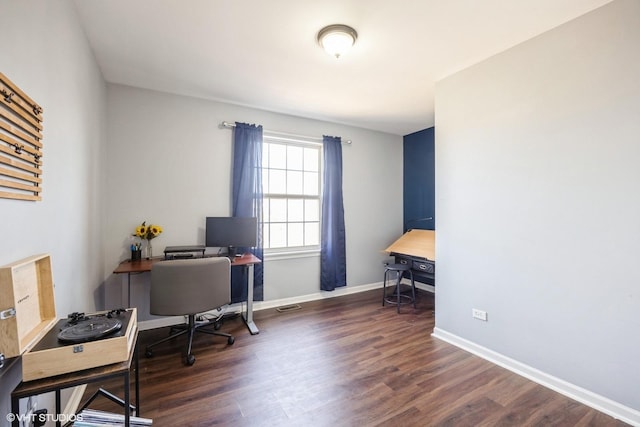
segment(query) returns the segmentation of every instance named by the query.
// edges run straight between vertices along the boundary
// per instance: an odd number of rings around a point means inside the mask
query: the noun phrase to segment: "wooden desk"
[[[233,267],[242,267],[246,269],[248,279],[247,282],[247,308],[246,312],[243,311],[242,316],[249,330],[252,335],[260,333],[253,319],[253,299],[254,289],[253,266],[262,262],[258,257],[250,253],[247,253],[240,257],[235,257],[230,265]],[[134,261],[126,260],[120,263],[118,267],[114,270],[114,274],[127,274],[128,297],[127,306],[130,306],[131,274],[137,274],[146,272],[150,272],[154,263],[164,261],[163,257],[148,259]]]
[[[56,406],[55,410],[57,415],[61,415],[61,390],[67,388],[105,380],[110,378],[122,376],[124,381],[124,399],[120,399],[101,389],[100,394],[115,402],[122,404],[124,408],[125,427],[130,425],[130,411],[135,410],[136,416],[140,416],[139,383],[139,369],[137,347],[138,333],[136,329],[131,353],[128,360],[118,363],[36,380],[20,383],[11,394],[11,407],[12,414],[19,414],[19,399],[50,392],[55,392]],[[130,403],[130,373],[132,361],[134,362],[135,394],[135,406]],[[98,394],[95,394],[81,406],[79,412],[87,407]],[[13,419],[12,426],[17,427],[21,424],[17,416]],[[57,419],[56,426],[61,426],[61,420]]]

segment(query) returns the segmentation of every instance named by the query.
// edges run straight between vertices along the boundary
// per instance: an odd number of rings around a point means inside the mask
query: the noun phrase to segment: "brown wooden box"
[[[120,362],[128,359],[137,333],[137,314],[135,308],[127,311],[127,322],[123,324],[123,331],[117,336],[80,344],[54,345],[44,349],[39,344],[50,332],[59,323],[55,313],[54,288],[50,256],[46,254],[34,256],[0,267],[0,350],[7,358],[22,355],[23,380],[28,381]]]

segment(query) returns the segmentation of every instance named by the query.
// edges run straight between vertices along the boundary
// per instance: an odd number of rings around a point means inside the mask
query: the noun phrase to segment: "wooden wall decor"
[[[5,198],[36,201],[41,200],[42,184],[42,113],[43,109],[4,75],[0,72],[0,197]]]

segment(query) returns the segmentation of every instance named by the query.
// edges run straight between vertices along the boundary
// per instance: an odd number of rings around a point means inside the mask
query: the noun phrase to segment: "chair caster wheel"
[[[196,359],[194,355],[192,354],[188,354],[186,358],[186,364],[190,366],[192,366],[195,362]]]
[[[214,323],[214,330],[218,330],[220,329],[222,325],[222,321],[217,321],[215,322]]]
[[[232,335],[232,337],[229,337],[228,340],[228,345],[233,345],[235,341],[235,339]]]
[[[145,352],[145,356],[148,358],[149,358],[153,357],[153,353],[151,349],[147,349]]]

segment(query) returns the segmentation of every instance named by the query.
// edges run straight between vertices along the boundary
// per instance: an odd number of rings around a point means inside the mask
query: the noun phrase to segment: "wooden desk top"
[[[120,263],[113,273],[117,274],[124,273],[139,273],[152,271],[151,270],[153,263],[164,261],[164,257],[156,257],[158,258],[144,259],[136,261],[126,260]],[[262,262],[260,259],[251,253],[247,253],[240,257],[235,257],[230,266],[239,266],[257,264]],[[191,259],[198,259],[196,258],[188,258]]]
[[[412,229],[404,234],[384,251],[388,252],[419,257],[434,261],[435,261],[435,230]]]

